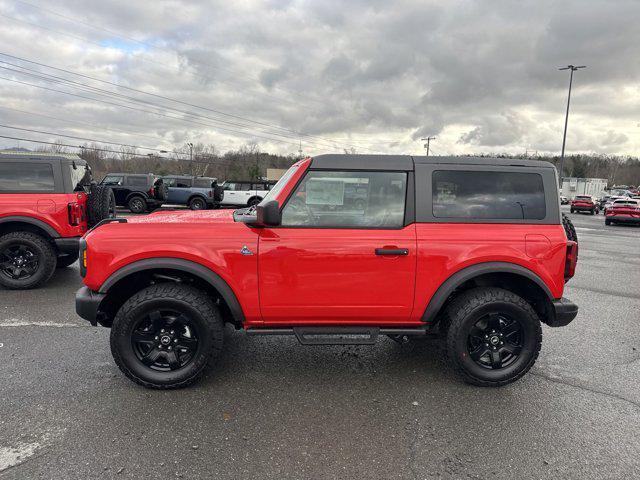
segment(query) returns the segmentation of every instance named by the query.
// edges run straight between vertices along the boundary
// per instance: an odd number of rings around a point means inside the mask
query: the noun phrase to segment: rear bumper
[[[640,217],[627,216],[623,215],[607,215],[605,218],[611,222],[624,223],[640,224]]]
[[[600,208],[594,205],[589,206],[583,205],[578,206],[574,205],[571,205],[571,209],[572,209],[575,211],[590,211]]]
[[[80,317],[88,321],[95,326],[97,325],[97,319],[98,309],[100,304],[107,294],[95,292],[84,286],[77,291],[75,296],[76,312]]]
[[[65,238],[54,238],[53,240],[59,253],[64,254],[77,254],[79,249],[79,241],[81,237],[67,237]]]
[[[148,208],[156,208],[162,206],[164,202],[160,200],[152,198],[146,198],[145,201]]]
[[[578,306],[564,297],[558,300],[554,300],[552,303],[554,310],[554,318],[548,322],[548,325],[552,327],[559,327],[566,326],[574,320],[578,312]]]

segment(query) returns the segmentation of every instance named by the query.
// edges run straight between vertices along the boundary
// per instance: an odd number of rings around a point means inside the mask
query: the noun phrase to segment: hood
[[[127,217],[127,223],[163,224],[167,224],[186,223],[190,224],[207,223],[234,223],[233,214],[234,210],[199,210],[195,211],[187,210],[172,210],[155,212],[145,216],[137,216]]]

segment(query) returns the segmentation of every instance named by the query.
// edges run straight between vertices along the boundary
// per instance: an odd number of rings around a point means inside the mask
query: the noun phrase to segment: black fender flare
[[[145,192],[139,191],[134,191],[132,192],[131,192],[126,196],[124,204],[127,205],[131,198],[138,196],[142,198],[145,202],[146,203],[147,198],[148,200],[148,196]]]
[[[544,282],[537,274],[530,270],[517,264],[506,262],[485,262],[483,263],[475,264],[462,269],[451,275],[436,291],[430,300],[421,318],[422,322],[431,322],[435,317],[454,290],[467,281],[479,276],[492,273],[506,273],[518,275],[532,281],[544,291],[550,301],[555,300],[550,290]]]
[[[55,238],[59,238],[60,236],[58,232],[50,225],[42,221],[35,218],[23,216],[9,216],[5,217],[0,217],[0,224],[5,223],[17,222],[26,223],[37,227],[45,231],[50,237]]]
[[[146,270],[159,269],[170,269],[182,271],[189,273],[197,277],[206,282],[216,289],[228,306],[234,318],[235,322],[241,325],[245,323],[245,317],[239,301],[230,286],[216,273],[203,265],[186,259],[167,257],[160,257],[140,260],[127,265],[121,268],[109,276],[101,286],[98,292],[104,294],[114,285],[120,280],[134,273]]]
[[[204,200],[205,204],[209,203],[208,202],[208,198],[203,194],[199,193],[194,193],[189,197],[187,201],[187,205],[189,205],[191,201],[195,198],[200,198]]]

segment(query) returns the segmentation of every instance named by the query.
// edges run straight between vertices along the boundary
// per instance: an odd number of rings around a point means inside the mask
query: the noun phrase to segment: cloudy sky
[[[432,1],[418,0],[216,1],[0,0],[0,135],[50,141],[57,138],[74,145],[84,143],[76,137],[162,149],[190,142],[212,143],[222,151],[254,141],[264,150],[295,154],[301,141],[304,154],[344,151],[422,154],[421,136],[436,136],[431,149],[437,155],[473,152],[560,152],[569,74],[557,68],[569,64],[589,66],[575,74],[566,151],[639,155],[640,147],[640,2],[634,0],[492,1]],[[16,146],[17,141],[0,138],[0,147]],[[12,129],[8,126],[54,133],[68,137]]]

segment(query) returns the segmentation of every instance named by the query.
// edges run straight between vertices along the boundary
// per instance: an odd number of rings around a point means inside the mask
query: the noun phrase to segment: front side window
[[[47,163],[0,162],[0,191],[11,192],[30,191],[41,192],[51,192],[55,191],[54,177],[52,165]]]
[[[123,180],[123,176],[118,176],[108,175],[102,180],[101,184],[106,185],[115,186],[122,185]]]
[[[503,220],[510,219],[544,219],[546,213],[545,196],[542,175],[535,173],[480,171],[444,170],[433,172],[432,182],[433,206],[433,215],[438,218]]]
[[[407,174],[402,172],[344,171],[309,171],[287,202],[282,212],[282,225],[295,227],[299,226],[333,228],[399,228],[403,226],[404,220]]]

